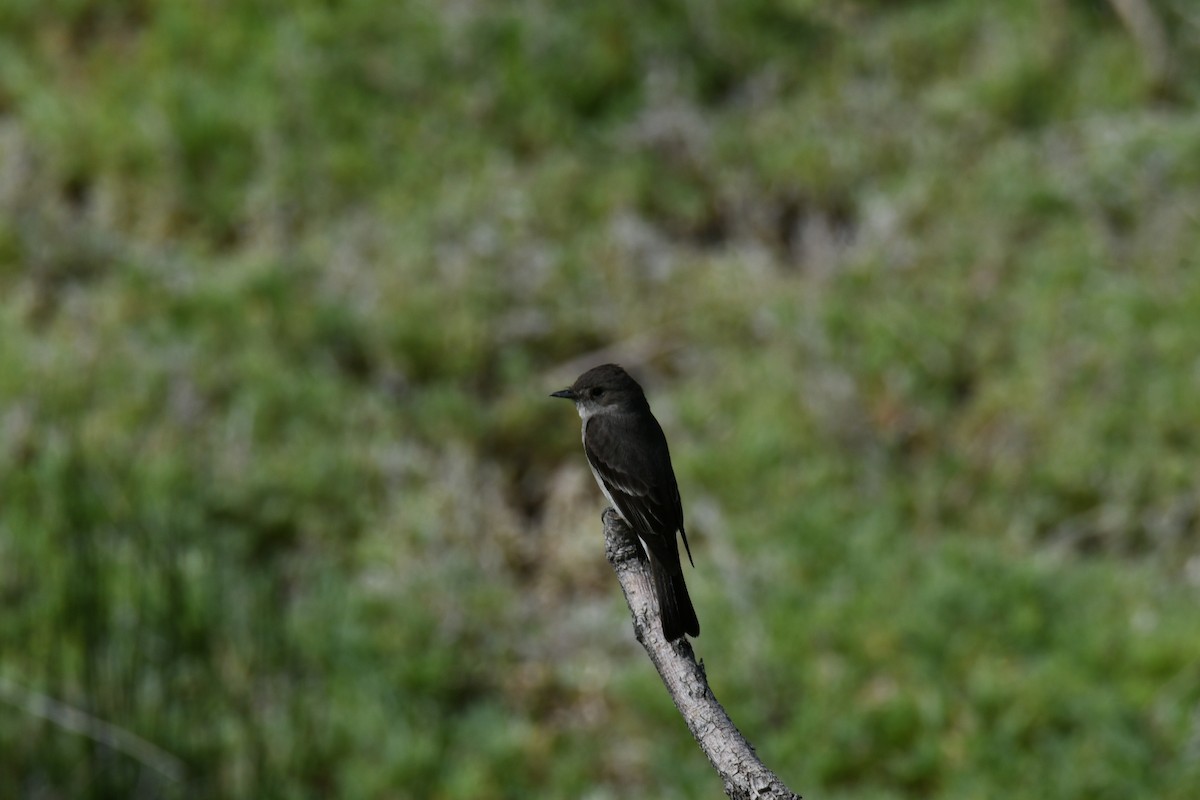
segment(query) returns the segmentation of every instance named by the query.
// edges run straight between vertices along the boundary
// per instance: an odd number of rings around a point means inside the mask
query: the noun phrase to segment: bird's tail
[[[652,556],[650,560],[652,573],[662,621],[662,629],[666,641],[672,641],[686,634],[696,637],[700,632],[700,626],[685,583],[682,571],[672,574]]]

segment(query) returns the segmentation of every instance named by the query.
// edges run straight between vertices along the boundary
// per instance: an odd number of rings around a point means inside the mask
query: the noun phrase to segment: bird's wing
[[[594,426],[589,426],[588,435],[584,437],[585,454],[596,477],[622,517],[640,534],[648,534],[665,544],[670,543],[670,550],[655,553],[661,560],[668,561],[668,553],[676,553],[675,533],[682,530],[682,510],[677,487],[669,463],[665,471],[659,466],[643,463],[638,449],[630,447],[623,441],[608,441],[597,437],[604,434]],[[666,485],[650,483],[647,476],[665,475],[670,482]],[[658,543],[648,543],[653,549]]]

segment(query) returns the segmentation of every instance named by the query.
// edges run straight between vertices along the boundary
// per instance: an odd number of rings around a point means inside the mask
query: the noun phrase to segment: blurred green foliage
[[[618,357],[642,377],[671,440],[697,558],[689,580],[705,630],[697,644],[717,693],[769,764],[805,796],[836,798],[1194,798],[1200,774],[1200,20],[1185,0],[1152,0],[1172,68],[1163,74],[1108,4],[1087,2],[734,3],[126,2],[9,2],[0,13],[0,798],[219,797],[715,797],[722,791],[632,640],[600,543],[599,498],[582,463],[574,414],[545,397],[596,359]],[[60,723],[35,698],[42,695],[151,742],[183,765],[180,781]]]

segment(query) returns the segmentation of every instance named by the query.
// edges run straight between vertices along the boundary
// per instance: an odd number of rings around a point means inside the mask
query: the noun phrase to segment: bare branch
[[[548,370],[546,374],[552,379],[560,376],[573,378],[585,370],[597,364],[612,362],[639,365],[644,365],[654,359],[679,349],[679,343],[651,332],[642,334],[589,352],[575,357]]]
[[[757,756],[715,697],[708,684],[703,666],[697,663],[693,650],[685,637],[672,642],[663,640],[660,618],[652,587],[648,563],[632,532],[610,507],[603,516],[607,556],[616,573],[633,617],[635,634],[658,671],[674,702],[699,745],[724,782],[726,795],[735,800],[801,800]]]
[[[125,729],[47,696],[19,685],[0,675],[0,699],[22,709],[32,715],[46,720],[63,729],[93,740],[111,749],[125,754],[173,782],[180,782],[184,776],[184,765],[180,759],[152,743]]]
[[[1148,0],[1110,0],[1110,3],[1129,32],[1140,52],[1150,81],[1153,85],[1160,88],[1165,85],[1171,71],[1169,43],[1166,30],[1160,18]]]

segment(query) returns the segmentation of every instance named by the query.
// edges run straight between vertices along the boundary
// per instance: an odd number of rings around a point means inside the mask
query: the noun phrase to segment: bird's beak
[[[576,393],[570,388],[568,388],[555,392],[550,395],[552,397],[569,399],[575,401],[577,397]]]

